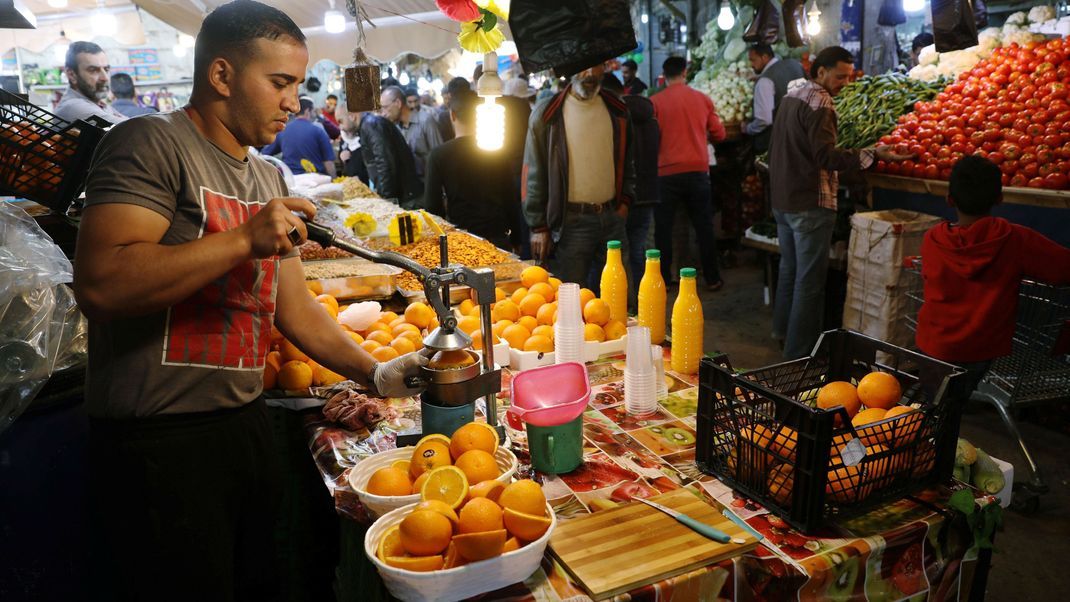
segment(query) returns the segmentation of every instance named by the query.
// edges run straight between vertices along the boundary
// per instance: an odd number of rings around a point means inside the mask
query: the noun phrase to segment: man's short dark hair
[[[454,114],[457,120],[467,125],[474,124],[476,108],[479,98],[476,93],[470,90],[462,90],[455,93],[451,93],[449,105],[450,112]]]
[[[1000,200],[1002,193],[1001,171],[998,166],[982,156],[971,155],[961,158],[952,168],[949,184],[949,196],[958,210],[963,214],[971,216],[986,215]]]
[[[446,89],[451,96],[460,92],[466,91],[471,91],[471,84],[465,77],[455,77],[448,82]]]
[[[207,77],[207,70],[212,61],[221,56],[233,64],[241,65],[244,57],[248,56],[256,39],[262,38],[275,41],[286,36],[304,45],[306,37],[292,19],[280,10],[253,0],[233,0],[214,9],[203,21],[196,39],[194,61],[194,81]]]
[[[77,71],[78,67],[77,56],[80,54],[99,54],[105,52],[98,44],[87,41],[77,41],[70,44],[67,51],[65,59],[65,67],[73,71]]]
[[[927,32],[922,32],[913,38],[911,46],[912,51],[918,51],[923,48],[935,44],[934,34]]]
[[[603,76],[602,85],[601,83],[602,88],[619,95],[623,95],[624,90],[622,82],[613,73],[605,72]]]
[[[810,74],[811,78],[816,78],[818,73],[819,68],[831,69],[840,63],[849,63],[853,65],[854,61],[853,55],[845,48],[838,46],[830,46],[820,51],[815,58],[810,68]]]
[[[110,89],[117,98],[130,99],[134,98],[135,94],[135,89],[132,77],[126,73],[116,73],[110,76]]]
[[[767,44],[762,44],[760,43],[751,45],[748,49],[749,52],[753,52],[761,56],[770,57],[770,58],[774,56],[774,52],[771,46]]]
[[[329,94],[326,96],[326,100],[332,100],[332,99],[336,101],[338,100],[338,97],[334,94]]]
[[[417,88],[413,86],[408,86],[404,88],[404,94],[406,99],[410,97],[419,97],[419,92]]]
[[[404,105],[406,95],[403,89],[399,86],[388,86],[383,89],[382,93],[389,93],[392,99],[388,102],[393,102],[400,99]]]
[[[298,113],[303,114],[314,110],[314,102],[311,98],[307,97],[300,97],[299,102],[300,108]]]
[[[682,75],[686,72],[687,63],[685,58],[677,56],[670,56],[663,62],[662,69],[664,75],[668,78],[674,78]]]
[[[628,59],[622,63],[622,67],[626,67],[634,71],[638,71],[638,63],[632,59]]]

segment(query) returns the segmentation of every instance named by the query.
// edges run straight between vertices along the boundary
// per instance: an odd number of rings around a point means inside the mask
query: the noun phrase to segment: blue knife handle
[[[682,514],[675,517],[677,521],[685,525],[704,536],[720,543],[729,543],[732,539],[727,533],[701,522],[688,516]]]

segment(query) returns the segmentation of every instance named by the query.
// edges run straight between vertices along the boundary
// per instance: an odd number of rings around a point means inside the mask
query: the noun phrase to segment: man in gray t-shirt
[[[289,198],[282,178],[270,165],[246,151],[271,142],[298,107],[297,93],[309,59],[302,32],[283,12],[252,0],[238,0],[221,6],[205,18],[197,40],[193,90],[188,107],[166,114],[144,116],[115,125],[99,144],[89,176],[75,262],[74,290],[90,325],[86,394],[90,418],[90,473],[96,590],[90,599],[269,599],[276,593],[272,546],[275,498],[280,485],[270,424],[260,391],[273,326],[318,363],[387,397],[417,394],[403,382],[428,360],[418,352],[380,363],[358,346],[308,294],[296,246],[305,239],[305,227],[295,210],[312,218],[316,208],[305,199]]]

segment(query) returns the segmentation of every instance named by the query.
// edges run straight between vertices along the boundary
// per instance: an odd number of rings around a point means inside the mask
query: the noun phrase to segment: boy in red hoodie
[[[916,343],[921,351],[938,359],[965,367],[969,375],[962,384],[967,395],[977,386],[992,360],[1010,353],[1015,326],[1020,281],[1024,278],[1060,285],[1070,284],[1070,251],[1033,230],[990,215],[991,209],[1002,201],[1001,172],[995,164],[980,156],[966,156],[956,163],[950,176],[948,202],[958,213],[958,223],[944,222],[926,232],[921,249],[925,300],[918,316]]]

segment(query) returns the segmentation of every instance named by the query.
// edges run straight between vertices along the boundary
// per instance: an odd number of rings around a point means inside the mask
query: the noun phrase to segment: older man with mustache
[[[573,76],[570,84],[557,94],[541,102],[531,115],[524,162],[523,206],[526,219],[531,228],[531,250],[534,257],[543,263],[555,249],[552,271],[565,282],[575,282],[597,291],[600,268],[604,262],[607,240],[618,240],[627,245],[625,223],[634,188],[634,168],[631,158],[630,124],[626,105],[618,96],[600,89],[604,68],[600,63]]]

